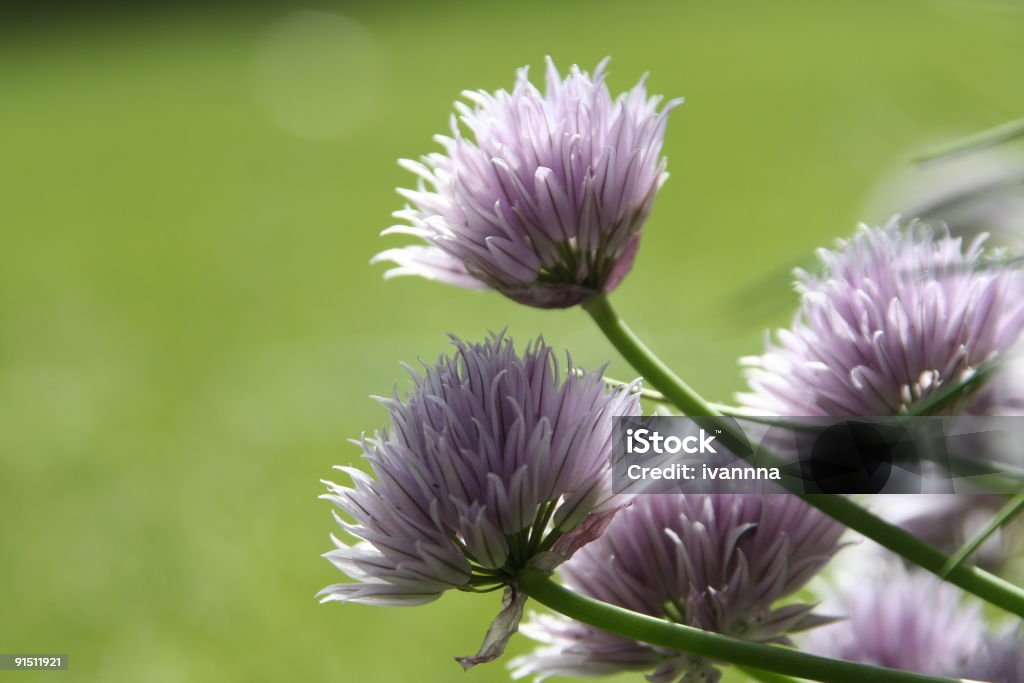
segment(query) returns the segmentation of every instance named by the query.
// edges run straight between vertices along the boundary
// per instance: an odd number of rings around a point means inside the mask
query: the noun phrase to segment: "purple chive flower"
[[[881,229],[862,228],[852,239],[840,242],[837,251],[819,250],[823,271],[819,276],[798,271],[797,282],[802,304],[791,329],[778,331],[777,343],[769,342],[763,356],[745,359],[750,392],[738,397],[741,403],[760,414],[791,416],[882,416],[904,413],[942,386],[968,377],[977,367],[1007,351],[1019,337],[1024,320],[1024,281],[1021,271],[984,252],[982,235],[965,247],[960,239],[915,223],[903,230],[894,222]],[[969,405],[961,401],[953,413]]]
[[[513,92],[466,91],[464,95],[469,104],[458,102],[451,121],[452,137],[437,137],[445,152],[426,155],[419,161],[402,160],[401,165],[420,177],[416,190],[398,190],[410,205],[394,214],[409,223],[388,228],[384,234],[399,233],[421,238],[427,245],[388,249],[373,259],[397,264],[386,276],[417,275],[469,288],[492,288],[518,302],[542,308],[570,307],[616,287],[632,266],[642,230],[657,191],[667,176],[661,151],[668,111],[682,101],[675,99],[659,110],[660,96],[648,97],[643,80],[627,93],[613,100],[605,83],[605,59],[591,76],[574,66],[564,81],[548,58],[546,90],[542,93],[528,79],[527,68],[520,69]],[[473,136],[463,138],[463,125]]]
[[[330,493],[324,496],[343,511],[336,519],[354,542],[333,538],[337,548],[324,556],[354,582],[331,585],[321,592],[322,600],[388,605],[414,605],[432,601],[449,589],[477,591],[506,586],[505,606],[476,657],[460,659],[466,667],[498,657],[518,624],[525,596],[515,588],[515,576],[528,565],[549,569],[600,532],[624,500],[610,494],[610,458],[613,416],[639,414],[639,400],[631,388],[607,389],[599,372],[581,373],[571,369],[560,379],[553,350],[538,339],[520,357],[510,339],[501,334],[474,345],[454,338],[455,354],[412,374],[413,388],[408,396],[380,400],[390,413],[391,426],[359,442],[372,472],[341,466],[353,481],[350,487],[327,482]]]
[[[824,603],[827,608],[844,618],[809,633],[801,639],[803,647],[816,654],[926,674],[990,681],[994,683],[1016,683],[1024,679],[1019,648],[1021,642],[1017,633],[1007,631],[994,635],[989,633],[978,604],[965,602],[961,591],[929,574],[909,570],[896,563],[875,563],[839,578],[835,591]]]
[[[969,668],[969,674],[972,678],[993,683],[1024,683],[1024,630],[1021,626],[1007,623],[994,634],[988,636],[981,652]]]
[[[960,239],[915,223],[903,229],[894,222],[881,229],[862,228],[851,240],[842,241],[836,251],[820,250],[823,272],[818,276],[799,271],[796,280],[802,303],[792,328],[778,332],[777,343],[769,342],[763,356],[745,359],[750,391],[737,399],[749,409],[762,414],[789,416],[882,416],[903,413],[943,385],[968,377],[980,364],[993,359],[1012,361],[1018,355],[1011,352],[1024,324],[1024,274],[1008,265],[1002,253],[986,254],[981,236],[966,246]],[[952,552],[994,512],[993,496],[917,495],[913,496],[883,496],[872,504],[883,517]],[[1020,413],[1024,400],[1010,362],[985,386],[946,409],[950,411],[992,414]],[[981,557],[990,562],[998,561],[1000,538],[988,543]]]
[[[619,513],[602,535],[557,570],[571,588],[599,600],[672,621],[758,642],[787,643],[786,634],[823,623],[811,613],[812,605],[796,604],[773,608],[775,601],[800,589],[835,553],[843,528],[790,494],[752,494],[674,495],[639,495],[631,506]],[[719,673],[712,662],[683,653],[637,642],[558,616],[539,616],[523,626],[524,633],[544,644],[533,653],[512,662],[515,677],[535,676],[538,681],[554,675],[600,675],[629,670],[648,671],[650,681],[718,681]]]

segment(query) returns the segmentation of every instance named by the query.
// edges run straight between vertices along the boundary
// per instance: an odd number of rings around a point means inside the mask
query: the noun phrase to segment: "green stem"
[[[659,391],[684,413],[692,417],[714,417],[716,413],[708,402],[678,377],[646,347],[617,315],[604,295],[599,295],[584,304],[584,308],[619,352],[655,389]],[[910,562],[940,576],[949,561],[947,555],[914,535],[874,515],[846,497],[839,495],[803,495],[804,500],[842,524],[879,544]],[[971,565],[959,564],[943,578],[986,601],[1020,617],[1024,617],[1024,589]],[[717,425],[729,437],[736,437],[730,425],[723,423]]]
[[[736,667],[748,677],[762,683],[796,683],[796,680],[790,677],[750,667],[740,666]]]
[[[807,495],[802,497],[807,502],[846,526],[878,543],[906,560],[1011,613],[1024,618],[1024,589],[972,565],[960,564],[950,569],[947,576],[941,575],[951,560],[946,554],[912,534],[879,518],[843,495]]]
[[[583,308],[588,312],[615,347],[640,375],[682,412],[691,416],[709,416],[715,414],[708,403],[693,389],[680,378],[649,349],[616,314],[605,295],[597,295],[584,304]]]
[[[963,153],[976,151],[1002,143],[1024,134],[1024,117],[1004,123],[983,131],[958,139],[934,149],[914,159],[918,163],[922,163],[952,156]]]
[[[924,399],[912,405],[909,414],[913,416],[924,416],[936,414],[940,410],[969,392],[975,390],[992,376],[998,369],[1000,365],[997,361],[989,361],[979,366],[969,378],[944,386]]]
[[[903,671],[826,658],[786,648],[754,643],[655,618],[597,601],[564,588],[539,571],[528,571],[519,576],[518,584],[531,598],[568,617],[597,628],[634,640],[723,662],[727,662],[776,674],[832,683],[951,683],[952,679],[941,678]]]
[[[1010,499],[996,514],[977,535],[972,538],[951,557],[941,571],[940,575],[944,576],[964,562],[993,534],[1011,521],[1024,509],[1024,491]]]

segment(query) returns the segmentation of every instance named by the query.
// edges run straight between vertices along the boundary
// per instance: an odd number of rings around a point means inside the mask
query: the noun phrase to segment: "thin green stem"
[[[617,350],[655,389],[659,391],[684,413],[694,418],[703,417],[713,420],[716,413],[711,405],[676,375],[646,347],[617,315],[604,295],[598,295],[583,306]],[[803,495],[804,500],[842,524],[879,544],[910,562],[940,576],[950,559],[947,555],[914,535],[874,515],[846,497],[839,495]],[[945,579],[988,602],[1020,617],[1024,617],[1024,589],[971,565],[960,564],[949,571]],[[734,427],[725,421],[718,421],[714,425],[723,431],[723,442],[739,440],[745,441],[745,437],[736,435]]]
[[[561,614],[591,626],[635,640],[707,658],[714,661],[727,662],[776,674],[831,683],[950,683],[954,680],[903,671],[826,658],[786,648],[754,643],[691,627],[673,623],[600,602],[566,589],[539,571],[527,571],[518,578],[518,585],[532,598]]]
[[[616,348],[641,376],[682,412],[692,416],[707,416],[715,414],[708,403],[694,390],[680,378],[649,349],[615,313],[606,296],[597,295],[584,304],[583,308],[588,312]]]
[[[666,404],[671,403],[664,395],[657,391],[634,384],[632,393],[640,395],[642,398],[656,402]],[[615,388],[623,388],[629,386],[631,383],[611,378],[606,376],[602,379],[608,387]],[[583,371],[580,371],[579,375],[583,375]]]
[[[738,407],[720,403],[708,402],[708,406],[715,414],[729,417],[746,418],[754,420],[762,420],[765,424],[777,425],[781,424],[779,418],[764,418]],[[633,393],[638,394],[641,398],[666,405],[672,405],[672,402],[659,391],[646,387],[634,385]],[[609,388],[623,388],[628,386],[632,383],[606,376],[602,379]]]
[[[989,129],[969,135],[938,147],[914,159],[918,163],[922,163],[982,149],[1002,143],[1024,134],[1024,118],[1007,122]]]
[[[943,387],[926,398],[911,406],[909,413],[912,416],[924,416],[934,414],[971,391],[975,390],[995,373],[999,366],[999,361],[990,361],[977,367],[971,376]]]
[[[939,572],[939,576],[945,576],[968,559],[991,535],[1018,515],[1024,508],[1024,491],[1010,499],[993,517],[980,532],[963,545],[947,562]]]
[[[960,564],[952,568],[945,577],[942,572],[949,562],[949,557],[940,550],[901,528],[884,521],[846,497],[839,495],[807,495],[802,497],[807,502],[846,526],[867,537],[910,562],[935,574],[990,603],[1024,619],[1024,589],[972,565]]]

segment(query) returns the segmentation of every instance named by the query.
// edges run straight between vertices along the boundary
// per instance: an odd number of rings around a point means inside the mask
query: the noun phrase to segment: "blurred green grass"
[[[1024,110],[1019,43],[1024,17],[1009,5],[938,2],[600,3],[317,5],[316,10],[342,15],[344,50],[302,44],[270,67],[297,69],[264,81],[267,46],[298,10],[266,4],[42,15],[0,21],[0,438],[0,651],[69,652],[70,672],[8,675],[71,681],[461,681],[453,656],[475,649],[498,600],[457,594],[415,611],[316,604],[313,593],[340,578],[322,558],[333,526],[318,480],[358,455],[346,439],[380,426],[384,412],[366,397],[405,385],[399,363],[442,352],[447,331],[474,338],[507,325],[520,340],[541,333],[590,368],[610,360],[613,377],[630,374],[580,312],[532,312],[502,299],[410,279],[385,283],[367,260],[388,243],[376,236],[400,203],[392,188],[411,182],[394,159],[432,151],[431,135],[444,130],[452,101],[463,88],[507,88],[517,67],[553,55],[558,63],[591,66],[610,53],[613,88],[624,89],[649,69],[651,90],[688,99],[672,116],[667,143],[672,176],[658,201],[634,272],[613,298],[632,324],[663,356],[710,396],[726,398],[741,385],[735,357],[758,351],[764,325],[784,323],[790,312],[769,306],[777,271],[852,229],[874,177],[921,144],[997,123]],[[294,134],[280,116],[329,126],[340,116],[334,137],[311,140]],[[467,681],[505,681],[508,675],[499,663],[469,672]]]

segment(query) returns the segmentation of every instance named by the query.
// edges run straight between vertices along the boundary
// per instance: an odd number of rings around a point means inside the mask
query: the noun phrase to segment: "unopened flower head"
[[[391,426],[360,442],[372,473],[341,466],[353,481],[350,487],[328,482],[327,496],[345,514],[335,517],[354,542],[334,538],[337,548],[325,556],[354,582],[332,585],[322,591],[323,599],[386,605],[415,605],[433,600],[449,589],[480,590],[510,586],[504,610],[477,658],[464,658],[467,666],[496,657],[517,625],[525,596],[515,590],[515,576],[528,565],[550,569],[600,532],[624,501],[610,492],[609,463],[613,416],[639,414],[639,400],[632,387],[607,389],[599,373],[570,371],[561,379],[553,350],[538,339],[519,356],[511,339],[499,334],[475,345],[455,339],[456,353],[413,375],[414,388],[406,398],[381,399],[390,414]]]
[[[788,642],[785,634],[822,623],[807,604],[794,604],[772,609],[773,602],[800,589],[834,555],[843,528],[790,494],[685,494],[681,495],[641,495],[612,521],[605,533],[557,570],[571,588],[597,599],[638,612],[756,642]],[[647,671],[649,680],[665,683],[673,681],[716,681],[720,675],[711,662],[686,654],[637,642],[559,616],[541,616],[524,625],[523,632],[544,645],[512,663],[518,677],[534,675],[540,680],[554,675],[597,675],[629,670]]]
[[[564,80],[548,59],[546,91],[542,92],[529,81],[526,67],[520,70],[512,92],[466,91],[451,120],[452,137],[437,137],[445,152],[426,155],[419,161],[404,160],[401,164],[420,178],[416,190],[399,190],[410,204],[395,216],[407,222],[384,231],[413,235],[427,244],[386,250],[375,258],[397,264],[387,275],[417,275],[469,288],[492,288],[519,302],[543,308],[566,307],[582,303],[595,294],[612,290],[630,270],[657,190],[667,177],[661,152],[668,111],[681,101],[676,99],[659,109],[661,97],[648,97],[643,80],[627,93],[613,99],[605,83],[604,61],[591,76],[574,66]]]
[[[895,222],[882,229],[862,228],[852,239],[840,242],[838,250],[819,250],[823,271],[820,275],[797,272],[801,306],[791,329],[778,331],[777,343],[769,342],[763,356],[745,359],[750,392],[738,397],[745,406],[761,414],[796,416],[882,416],[904,413],[945,385],[960,382],[1010,348],[1019,337],[1024,321],[1024,278],[1013,260],[1000,253],[985,254],[982,236],[967,244],[945,232],[914,223],[904,229]],[[964,410],[967,398],[945,408],[949,412]]]
[[[959,589],[929,574],[908,570],[899,564],[874,560],[874,564],[838,576],[834,593],[826,598],[823,607],[842,619],[808,633],[801,644],[814,654],[934,675],[971,678],[983,664],[981,654],[989,645],[986,626],[977,603],[965,603]]]

